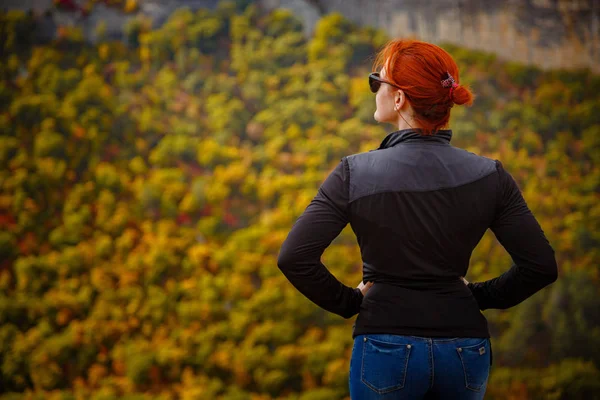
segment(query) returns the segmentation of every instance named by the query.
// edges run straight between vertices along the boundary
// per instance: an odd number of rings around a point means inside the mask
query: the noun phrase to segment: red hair
[[[459,73],[457,65],[449,53],[437,46],[429,43],[415,40],[405,40],[399,39],[388,42],[378,53],[373,67],[374,71],[384,66],[386,70],[386,79],[393,83],[403,90],[415,113],[414,117],[423,127],[423,134],[428,135],[434,134],[439,130],[448,126],[451,107],[455,104],[460,105],[464,104],[471,105],[474,97],[469,88],[459,84]],[[451,75],[458,86],[452,89],[442,86],[441,81],[448,77],[447,72]]]

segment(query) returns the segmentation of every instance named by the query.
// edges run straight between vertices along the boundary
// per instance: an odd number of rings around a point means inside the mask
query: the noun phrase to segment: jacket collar
[[[430,136],[421,134],[420,129],[411,129],[404,129],[389,133],[382,141],[378,149],[382,149],[392,147],[400,143],[419,142],[431,142],[447,144],[450,142],[452,135],[452,130],[440,130],[435,134]]]

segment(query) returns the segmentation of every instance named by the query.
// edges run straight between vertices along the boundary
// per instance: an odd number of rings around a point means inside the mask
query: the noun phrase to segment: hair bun
[[[455,104],[460,105],[466,104],[471,105],[473,101],[474,97],[473,93],[471,92],[469,88],[462,85],[457,85],[454,89],[451,94],[451,99]]]

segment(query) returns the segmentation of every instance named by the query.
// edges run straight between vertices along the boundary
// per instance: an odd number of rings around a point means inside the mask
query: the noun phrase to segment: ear
[[[403,108],[405,103],[406,103],[406,96],[403,91],[404,90],[399,89],[395,91],[394,99],[395,101],[395,106],[394,106],[396,110],[399,110]]]

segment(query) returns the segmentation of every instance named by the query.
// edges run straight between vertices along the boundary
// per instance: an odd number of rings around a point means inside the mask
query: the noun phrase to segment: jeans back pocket
[[[386,393],[404,388],[405,383],[407,368],[411,350],[411,344],[404,344],[384,342],[365,337],[362,358],[361,379],[364,384],[374,391],[380,394]]]
[[[479,392],[486,383],[489,375],[490,367],[490,344],[489,339],[485,339],[474,345],[457,347],[456,350],[461,360],[464,372],[465,380],[465,384],[468,389]]]

